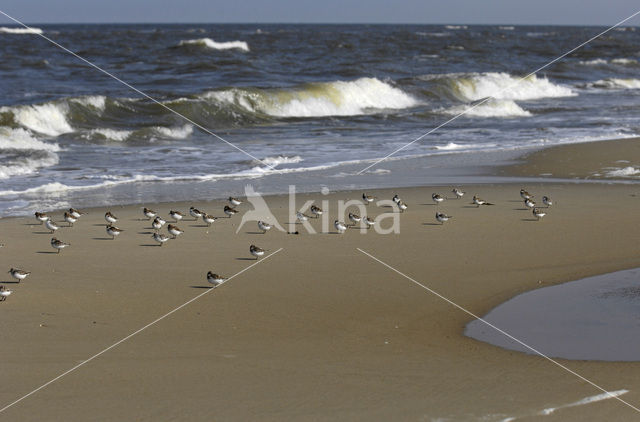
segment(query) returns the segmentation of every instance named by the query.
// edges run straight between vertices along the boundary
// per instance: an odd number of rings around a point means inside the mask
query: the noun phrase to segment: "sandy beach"
[[[582,406],[561,407],[603,392],[540,357],[501,349],[463,336],[463,329],[473,318],[360,252],[359,248],[479,316],[520,292],[593,275],[640,266],[639,189],[637,185],[553,183],[522,185],[509,184],[466,186],[464,199],[452,199],[451,187],[402,188],[367,192],[387,200],[397,192],[410,207],[401,217],[401,233],[387,235],[350,229],[345,233],[308,234],[300,224],[284,227],[301,232],[295,236],[274,230],[261,235],[252,221],[235,234],[242,217],[220,218],[208,229],[200,220],[177,223],[186,233],[159,248],[151,237],[152,232],[138,205],[112,208],[124,233],[113,241],[105,234],[104,208],[91,209],[72,227],[59,229],[55,236],[72,245],[57,255],[49,243],[52,236],[32,218],[7,218],[0,221],[2,281],[14,293],[0,305],[3,318],[0,408],[7,405],[204,292],[201,297],[1,413],[0,421],[222,420],[226,421],[447,420],[633,420],[638,413],[613,398]],[[640,363],[561,361],[565,366],[608,390],[630,390],[621,398],[635,405],[640,404]],[[268,249],[266,259],[214,290],[207,290],[206,272],[210,270],[229,277],[255,263],[248,251],[250,243]],[[546,194],[556,201],[542,221],[536,221],[520,200],[519,191],[523,186],[538,198]],[[221,217],[224,201],[198,203],[146,204],[167,219],[170,208],[186,212],[191,205]],[[328,222],[335,220],[338,200],[359,199],[362,191],[297,196],[298,207],[309,199],[329,201]],[[551,153],[559,148],[533,154],[553,169],[538,167],[530,171],[561,174],[562,159]],[[288,196],[270,196],[266,201],[281,224],[287,221]],[[606,144],[626,149],[610,159],[627,159],[638,142],[620,141]],[[33,272],[27,279],[16,285],[6,272],[11,266]],[[496,205],[477,208],[469,203],[475,193]],[[454,216],[442,226],[433,217],[437,209]],[[367,206],[368,216],[391,211],[374,204]],[[436,191],[450,198],[435,206],[430,195]],[[587,152],[598,145],[594,143],[565,147]],[[547,416],[539,415],[546,408],[559,408]],[[320,219],[310,221],[317,231],[322,225]],[[588,160],[581,160],[585,173],[591,168]],[[526,174],[521,165],[508,170]],[[241,213],[251,208],[246,203],[238,207]],[[61,222],[61,212],[51,214]]]

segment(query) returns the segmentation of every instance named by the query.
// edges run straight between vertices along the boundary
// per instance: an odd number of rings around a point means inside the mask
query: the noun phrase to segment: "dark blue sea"
[[[498,157],[549,145],[636,136],[640,133],[640,30],[631,27],[614,30],[514,86],[518,80],[605,29],[596,27],[393,25],[37,25],[37,31],[160,102],[152,101],[35,34],[15,27],[0,27],[0,215],[26,214],[38,209],[212,198],[242,194],[242,187],[249,182],[268,192],[286,192],[291,182],[305,189],[347,189],[366,185],[395,186],[439,181],[437,174],[472,178],[469,168],[490,163]],[[474,105],[472,110],[358,176],[354,174]]]

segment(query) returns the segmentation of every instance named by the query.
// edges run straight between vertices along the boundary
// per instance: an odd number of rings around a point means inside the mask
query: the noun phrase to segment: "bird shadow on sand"
[[[108,225],[108,223],[105,223],[101,224],[93,224],[93,226],[99,226],[103,227],[107,225]]]
[[[253,258],[241,257],[237,257],[236,260],[251,261],[255,261],[257,260]]]
[[[515,208],[512,210],[527,211],[530,209],[526,208]]]
[[[41,254],[58,254],[57,252],[49,251],[39,251],[36,253]]]
[[[198,225],[194,224],[193,224],[189,226],[192,227],[197,227],[204,228],[211,227],[203,224]]]
[[[199,289],[208,289],[206,290],[212,289],[215,287],[213,286],[203,286],[191,285],[190,288]]]
[[[103,237],[95,237],[91,239],[94,240],[113,240],[115,239]]]
[[[0,284],[20,284],[20,282],[18,281],[0,281]]]
[[[436,226],[441,226],[444,224],[436,223],[423,223],[423,225]]]
[[[475,208],[473,209],[478,208],[480,207],[473,205],[468,205],[463,207],[464,208]]]
[[[247,234],[259,234],[261,235],[267,233],[265,232],[244,232]]]
[[[539,221],[539,220],[532,218],[528,218],[530,219],[521,219],[521,221],[535,222]]]
[[[437,204],[431,203],[422,203],[418,205],[429,206],[437,206]]]
[[[31,232],[34,234],[49,234],[49,235],[53,234],[53,233],[49,231],[50,232]]]
[[[24,223],[25,226],[41,226],[44,224],[36,223]]]
[[[142,232],[137,232],[137,234],[146,235],[151,235],[155,233],[150,231],[149,231],[146,231]]]
[[[141,244],[138,246],[149,247],[160,247],[163,245],[159,244]]]

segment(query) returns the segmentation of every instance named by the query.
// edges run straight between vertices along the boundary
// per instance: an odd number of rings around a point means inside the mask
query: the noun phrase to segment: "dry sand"
[[[72,227],[59,230],[55,236],[73,245],[56,255],[49,244],[51,236],[34,219],[8,218],[0,221],[0,268],[20,267],[33,273],[22,283],[5,285],[15,291],[0,307],[2,313],[0,407],[5,406],[201,293],[205,295],[1,413],[0,421],[250,421],[502,420],[510,416],[523,420],[634,420],[640,415],[615,399],[563,409],[544,417],[537,415],[544,408],[561,406],[602,392],[542,358],[497,348],[465,337],[462,332],[471,317],[356,250],[360,248],[478,315],[523,291],[601,273],[640,266],[640,188],[636,185],[564,184],[549,183],[524,186],[538,197],[549,194],[557,203],[542,221],[533,221],[531,212],[523,210],[516,184],[465,187],[466,197],[433,206],[431,192],[448,193],[451,188],[408,188],[370,192],[385,199],[397,192],[411,207],[401,217],[401,233],[393,236],[350,229],[344,234],[308,234],[298,224],[299,236],[273,231],[261,236],[252,222],[235,234],[241,216],[216,221],[210,229],[190,220],[178,223],[187,233],[161,247],[155,246],[139,206],[112,208],[125,232],[116,240],[106,240],[102,208],[92,210]],[[621,398],[640,406],[640,363],[560,361],[605,389],[630,391]],[[251,243],[279,252],[214,290],[205,290],[207,270],[230,276],[253,264],[247,249]],[[223,202],[151,205],[165,217],[170,209],[186,210],[192,205],[220,216]],[[332,223],[339,199],[358,198],[362,192],[341,192],[323,196],[298,195],[298,207],[307,199],[328,200]],[[286,221],[287,197],[275,196],[266,200],[282,223]],[[474,192],[496,205],[478,208],[469,204]],[[433,218],[437,208],[455,216],[441,227]],[[368,214],[377,215],[390,209],[369,205]],[[310,222],[318,230],[322,221]]]

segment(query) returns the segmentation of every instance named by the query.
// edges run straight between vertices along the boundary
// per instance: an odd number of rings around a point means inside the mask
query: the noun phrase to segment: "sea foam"
[[[42,34],[43,30],[39,28],[31,27],[33,28],[15,27],[0,27],[0,33],[13,34]]]
[[[218,50],[238,49],[244,51],[248,52],[249,48],[248,44],[244,41],[239,41],[239,40],[223,42],[217,42],[209,38],[199,38],[201,39],[184,40],[180,41],[179,46],[194,45],[208,48]]]
[[[490,100],[478,105],[461,105],[439,110],[445,114],[456,115],[464,113],[465,116],[480,117],[526,117],[531,115],[530,111],[525,110],[513,101],[509,100]]]

